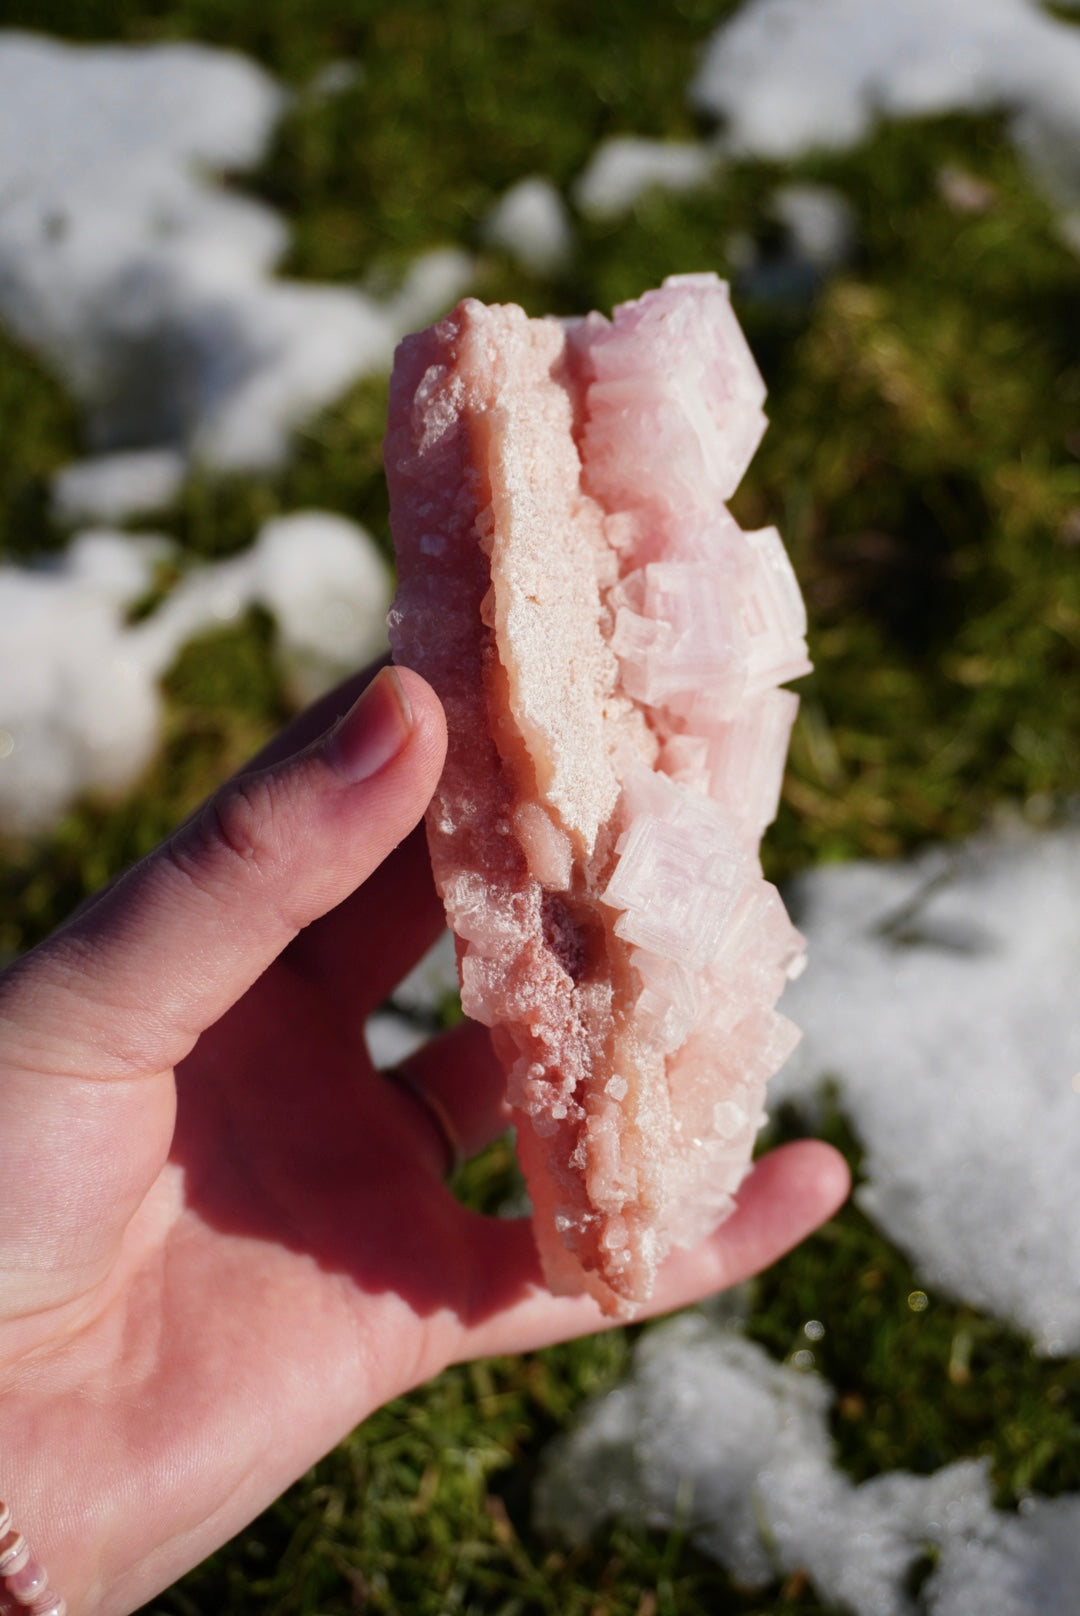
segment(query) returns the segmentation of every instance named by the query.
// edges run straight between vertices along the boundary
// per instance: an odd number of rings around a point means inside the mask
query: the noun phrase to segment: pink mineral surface
[[[795,578],[775,529],[743,534],[725,507],[764,431],[763,387],[722,284],[712,275],[685,275],[603,316],[564,323],[466,299],[444,322],[401,343],[395,364],[385,453],[400,584],[390,623],[395,658],[425,674],[445,703],[450,752],[427,822],[434,876],[456,936],[465,1013],[488,1025],[504,1066],[545,1274],[556,1290],[593,1293],[607,1312],[624,1315],[650,1296],[658,1264],[672,1246],[696,1243],[729,1213],[763,1115],[764,1086],[799,1036],[774,1006],[804,947],[758,863],[759,837],[775,814],[796,697],[777,685],[807,672],[804,611]]]

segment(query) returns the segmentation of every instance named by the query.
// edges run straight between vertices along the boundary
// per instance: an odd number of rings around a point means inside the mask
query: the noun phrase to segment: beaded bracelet
[[[65,1600],[50,1589],[46,1572],[32,1555],[23,1533],[11,1528],[11,1513],[7,1504],[0,1500],[0,1587],[6,1600],[24,1608],[32,1616],[66,1616],[67,1608]]]

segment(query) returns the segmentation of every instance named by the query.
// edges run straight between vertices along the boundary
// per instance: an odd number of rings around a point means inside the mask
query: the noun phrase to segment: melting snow
[[[1001,109],[1011,115],[1012,135],[1050,197],[1064,212],[1063,230],[1080,246],[1080,31],[1047,14],[1032,0],[905,0],[889,7],[874,0],[754,0],[713,33],[689,91],[696,108],[722,120],[722,132],[711,142],[666,142],[627,135],[602,141],[574,186],[574,203],[587,217],[612,218],[626,212],[651,187],[687,192],[708,183],[725,155],[787,160],[819,147],[845,148],[867,137],[879,117],[915,117],[947,112]],[[850,218],[818,205],[807,186],[778,191],[775,207],[806,264],[823,269],[845,259],[850,245]]]
[[[1080,1221],[1076,1218],[1077,1166],[1080,1161],[1080,907],[1080,831],[1038,835],[1019,830],[898,865],[857,864],[811,872],[792,895],[795,919],[808,938],[808,967],[784,996],[783,1011],[805,1030],[804,1042],[770,1088],[770,1100],[813,1093],[825,1073],[837,1079],[842,1103],[865,1146],[867,1183],[859,1195],[866,1210],[913,1259],[927,1284],[1019,1324],[1048,1353],[1080,1350]]]
[[[288,240],[284,223],[270,208],[211,182],[207,175],[250,167],[259,159],[286,98],[256,65],[237,55],[196,45],[75,47],[22,33],[0,34],[0,317],[62,376],[87,413],[87,433],[96,460],[58,488],[59,508],[112,520],[172,496],[178,467],[189,454],[217,468],[262,469],[282,459],[292,427],[364,373],[388,368],[396,339],[446,306],[463,287],[470,270],[465,254],[444,252],[417,270],[399,295],[381,301],[351,288],[291,283],[270,278]]]
[[[1080,249],[1080,31],[1047,14],[1034,0],[906,0],[891,6],[868,0],[752,0],[713,33],[689,92],[695,107],[722,121],[721,133],[709,142],[667,142],[633,136],[617,136],[600,143],[573,189],[574,203],[585,216],[603,220],[625,214],[650,187],[687,192],[710,182],[725,156],[788,160],[819,147],[848,147],[867,137],[878,117],[913,117],[955,111],[1003,110],[1010,115],[1013,137],[1052,201],[1063,211],[1062,232]],[[813,280],[848,258],[852,243],[852,211],[836,193],[809,186],[785,186],[776,191],[773,209],[791,237],[788,258],[763,264],[747,243],[744,283],[755,296],[798,295],[813,289]]]
[[[129,609],[151,587],[155,563],[174,553],[169,540],[100,531],[82,532],[57,564],[35,568],[0,567],[0,826],[18,832],[42,831],[84,791],[117,792],[131,784],[156,750],[161,712],[158,681],[186,639],[209,627],[233,620],[252,603],[264,604],[277,618],[282,669],[300,698],[306,699],[385,647],[385,618],[390,593],[388,572],[366,532],[338,516],[310,511],[268,522],[247,554],[191,571],[152,615],[131,626],[126,620]]]
[[[101,455],[67,465],[54,477],[52,491],[53,516],[62,524],[71,525],[84,521],[119,522],[133,515],[143,515],[165,510],[178,495],[186,474],[186,462],[182,452],[171,449],[146,449]]]
[[[987,1469],[982,1461],[960,1461],[924,1478],[896,1471],[855,1486],[836,1466],[826,1421],[830,1392],[820,1377],[776,1364],[758,1347],[698,1317],[688,1315],[648,1334],[637,1347],[631,1377],[587,1408],[575,1428],[550,1448],[535,1500],[540,1527],[580,1543],[609,1515],[661,1529],[678,1526],[746,1586],[757,1587],[799,1569],[808,1573],[821,1596],[862,1616],[934,1616],[1022,1616],[1074,1610],[1080,1567],[1080,1497],[1032,1502],[1026,1515],[1012,1516],[993,1510]],[[938,1560],[915,1605],[905,1590],[906,1577],[930,1548]]]
[[[1067,230],[1080,229],[1080,32],[1048,15],[1031,0],[907,0],[891,6],[872,0],[754,0],[714,33],[690,90],[695,106],[724,120],[723,147],[735,154],[774,159],[792,158],[816,147],[846,147],[864,139],[879,116],[908,117],[999,108],[1011,114],[1014,136],[1051,195],[1066,209],[1078,209]]]
[[[1080,1241],[1075,1210],[1080,1141],[1080,910],[1080,830],[1036,834],[1014,827],[956,850],[930,852],[907,864],[846,866],[813,871],[793,893],[795,918],[808,936],[810,964],[784,998],[784,1010],[807,1029],[804,1044],[771,1086],[772,1097],[813,1098],[827,1072],[866,1149],[865,1208],[912,1257],[929,1285],[989,1309],[1031,1331],[1040,1347],[1055,1354],[1080,1347]],[[837,1469],[825,1423],[830,1393],[821,1379],[772,1362],[759,1348],[694,1316],[655,1331],[639,1345],[631,1378],[587,1410],[576,1428],[552,1448],[537,1500],[542,1525],[578,1541],[609,1514],[659,1527],[683,1526],[698,1545],[751,1587],[802,1568],[823,1598],[868,1616],[1022,1616],[1075,1610],[1080,1576],[1080,1496],[1027,1500],[1019,1516],[994,1511],[983,1463],[955,1463],[926,1478],[890,1472],[857,1487]],[[908,1574],[929,1548],[937,1560],[914,1605],[906,1590]]]
[[[525,268],[538,274],[550,274],[561,268],[573,254],[574,238],[567,209],[559,192],[551,181],[539,176],[530,176],[519,181],[504,193],[485,221],[484,234],[489,243],[510,253]]]
[[[623,135],[602,142],[575,183],[573,195],[576,205],[584,215],[598,219],[612,218],[629,210],[643,193],[655,188],[678,192],[692,191],[709,182],[717,167],[718,155],[707,146],[686,142],[667,142]]]

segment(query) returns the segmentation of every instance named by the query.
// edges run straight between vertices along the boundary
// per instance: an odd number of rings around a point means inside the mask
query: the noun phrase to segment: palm
[[[70,1512],[85,1513],[88,1489],[73,1456],[93,1455],[93,1539],[100,1549],[100,1579],[121,1597],[125,1573],[142,1578],[146,1554],[161,1555],[160,1519],[172,1520],[182,1566],[210,1523],[205,1550],[243,1523],[374,1406],[446,1364],[468,1319],[475,1219],[458,1206],[438,1175],[438,1140],[417,1103],[373,1070],[362,1040],[365,1016],[431,938],[436,907],[414,878],[423,850],[414,836],[371,887],[396,875],[418,900],[396,935],[392,958],[371,930],[376,890],[305,933],[177,1067],[175,1128],[169,1073],[148,1077],[161,1102],[147,1114],[145,1089],[137,1089],[126,1172],[153,1177],[100,1283],[61,1309],[63,1334],[80,1325],[51,1379],[43,1445],[41,1417],[27,1413],[26,1428],[36,1456],[27,1470],[58,1503],[71,1475]],[[336,972],[315,974],[347,929],[358,937]],[[451,1066],[468,1051],[484,1065],[484,1047],[470,1034],[448,1041]],[[140,1494],[148,1507],[132,1508],[132,1452],[147,1454]],[[59,1479],[40,1470],[42,1446],[57,1455]],[[41,1343],[57,1333],[46,1318]]]
[[[365,1018],[433,938],[440,922],[421,840],[414,834],[352,895],[305,929],[171,1070],[143,1069],[107,1085],[45,1070],[34,1093],[63,1092],[66,1128],[55,1129],[50,1168],[72,1226],[43,1246],[32,1230],[9,1263],[0,1334],[5,1430],[4,1479],[74,1610],[129,1610],[222,1542],[373,1408],[459,1357],[536,1345],[598,1326],[591,1302],[553,1298],[544,1289],[526,1224],[481,1218],[458,1205],[442,1181],[441,1143],[422,1105],[371,1067],[362,1039]],[[833,1164],[809,1147],[764,1163],[722,1240],[668,1266],[657,1302],[669,1306],[749,1273],[788,1246],[830,1209],[841,1187]],[[416,1076],[450,1101],[465,1146],[475,1149],[504,1126],[497,1074],[482,1030],[467,1027],[416,1057]],[[14,1188],[3,1211],[15,1226],[41,1203]],[[0,1075],[0,1110],[18,1084]],[[70,1093],[83,1093],[76,1125]],[[39,1271],[21,1279],[34,1251]]]

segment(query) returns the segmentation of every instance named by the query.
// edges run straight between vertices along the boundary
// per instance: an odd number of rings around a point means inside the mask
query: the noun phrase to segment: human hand
[[[375,1407],[457,1360],[536,1347],[604,1326],[591,1300],[555,1298],[544,1287],[527,1221],[486,1219],[460,1206],[443,1181],[444,1145],[422,1103],[371,1068],[363,1023],[443,926],[418,823],[441,769],[446,734],[437,698],[416,674],[382,672],[353,707],[358,681],[324,701],[160,847],[0,978],[0,1492],[74,1615],[131,1611],[227,1539]],[[741,1280],[780,1256],[834,1210],[848,1187],[844,1165],[829,1148],[809,1141],[771,1153],[751,1173],[732,1218],[701,1247],[666,1264],[651,1307],[664,1311]],[[469,1024],[436,1040],[406,1063],[413,1081],[442,1100],[467,1151],[476,1150],[505,1128],[501,1079],[484,1030]]]

